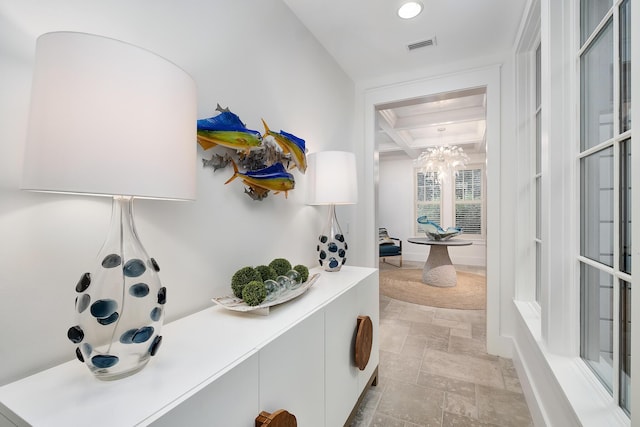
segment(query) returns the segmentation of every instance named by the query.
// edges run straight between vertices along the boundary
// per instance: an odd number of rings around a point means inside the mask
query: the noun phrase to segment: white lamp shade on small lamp
[[[341,204],[356,204],[358,198],[356,161],[354,153],[341,151],[326,151],[308,154],[309,182],[307,204],[312,205]]]
[[[120,41],[90,34],[67,32],[42,34],[37,41],[22,185],[23,189],[31,190],[174,199],[195,199],[196,191],[196,88],[193,79],[176,65],[151,52]]]
[[[318,262],[327,271],[333,272],[339,271],[345,262],[348,246],[337,219],[335,212],[335,205],[340,204],[344,205],[357,203],[357,176],[355,155],[349,152],[339,151],[327,151],[323,152],[311,153],[308,157],[308,171],[310,179],[308,191],[307,203],[311,205],[329,205],[329,213],[328,220],[319,237],[316,249],[318,253]]]
[[[28,190],[113,196],[111,226],[92,268],[84,268],[76,287],[75,322],[68,330],[67,337],[76,346],[75,355],[100,380],[116,380],[141,371],[163,342],[161,332],[168,293],[158,278],[159,264],[147,254],[138,237],[133,218],[133,197],[194,200],[196,192],[196,89],[193,79],[177,66],[151,52],[117,40],[83,33],[58,32],[45,34],[38,38],[24,163],[22,188]]]

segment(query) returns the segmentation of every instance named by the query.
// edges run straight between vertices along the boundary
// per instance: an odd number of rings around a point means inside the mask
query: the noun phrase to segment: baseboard
[[[513,361],[535,426],[559,426],[568,427],[581,425],[567,398],[563,392],[540,349],[537,335],[539,331],[532,332],[525,320],[521,311],[517,309],[515,334]]]
[[[514,354],[512,360],[519,378],[520,384],[532,418],[535,426],[550,426],[550,420],[543,406],[541,405],[544,400],[538,389],[540,386],[539,379],[534,382],[532,370],[539,371],[531,366],[531,359],[534,355],[524,355],[522,348],[514,341]],[[542,387],[546,389],[550,389],[547,385]]]
[[[511,337],[499,335],[498,333],[494,334],[489,330],[487,322],[487,352],[492,355],[507,358],[513,358],[513,340]]]
[[[452,262],[459,265],[476,266],[486,266],[486,261],[485,257],[465,256],[451,255]]]

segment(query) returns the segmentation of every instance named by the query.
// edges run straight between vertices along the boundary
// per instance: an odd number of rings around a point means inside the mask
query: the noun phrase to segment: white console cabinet
[[[345,266],[338,272],[326,272],[315,268],[311,273],[320,273],[320,278],[305,294],[289,302],[272,308],[267,316],[228,311],[221,307],[214,306],[164,326],[162,347],[146,368],[133,376],[112,382],[95,380],[84,365],[75,360],[12,383],[0,388],[0,426],[127,426],[152,425],[156,427],[175,426],[253,426],[260,411],[273,412],[283,408],[295,416],[300,427],[340,427],[348,420],[367,386],[377,378],[378,354],[378,273],[377,269]],[[363,371],[354,364],[354,348],[357,319],[359,315],[369,316],[373,324],[373,339],[370,360]]]

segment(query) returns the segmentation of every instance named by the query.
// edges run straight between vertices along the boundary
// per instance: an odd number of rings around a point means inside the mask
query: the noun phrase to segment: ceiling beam
[[[396,117],[393,128],[397,130],[413,129],[422,127],[443,126],[454,123],[460,123],[474,121],[481,121],[486,120],[486,115],[484,107],[471,107],[442,111],[413,115],[405,117]]]
[[[464,146],[475,145],[474,150],[476,150],[484,145],[484,138],[468,137],[464,137],[456,136],[458,137],[447,138],[445,137],[440,139],[430,138],[425,138],[417,139],[413,140],[414,147],[421,147],[417,149],[443,145],[460,146],[464,149]]]
[[[477,88],[473,88],[455,91],[446,92],[415,98],[399,100],[382,105],[378,108],[381,110],[388,109],[393,109],[413,106],[421,104],[426,104],[476,96],[486,94],[486,87],[479,87]]]
[[[381,129],[404,151],[410,158],[415,159],[421,153],[410,146],[410,139],[405,136],[402,131],[400,132],[395,129],[392,124],[395,120],[394,115],[388,109],[383,111],[378,111],[378,121]]]

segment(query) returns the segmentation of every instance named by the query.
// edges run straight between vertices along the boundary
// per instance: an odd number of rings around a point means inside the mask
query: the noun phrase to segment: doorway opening
[[[407,240],[414,237],[425,237],[425,226],[417,221],[427,220],[443,229],[454,227],[463,231],[456,239],[471,241],[471,245],[449,250],[453,263],[462,269],[486,275],[486,182],[485,176],[486,152],[486,87],[476,87],[385,103],[376,106],[376,123],[375,144],[379,161],[378,201],[377,210],[379,224],[403,242],[402,258],[407,267],[424,261],[431,248],[426,245],[413,244]],[[443,159],[444,168],[435,161],[429,162],[430,170],[416,167],[416,160],[425,150],[434,152],[438,158],[462,151],[466,159],[464,164],[454,165]]]
[[[463,102],[451,100],[460,95],[470,103],[476,97],[484,97],[485,121],[483,142],[477,143],[484,146],[484,169],[486,193],[484,203],[485,220],[484,235],[486,240],[484,257],[487,282],[486,301],[487,351],[492,354],[509,356],[511,352],[509,339],[500,336],[500,313],[501,309],[499,247],[500,235],[500,69],[498,66],[366,90],[364,94],[365,142],[364,170],[368,190],[367,202],[375,214],[366,219],[368,249],[373,264],[378,267],[377,234],[379,227],[386,227],[381,222],[382,214],[379,210],[382,203],[393,208],[396,202],[383,200],[380,190],[385,188],[382,179],[387,180],[385,169],[387,160],[383,145],[378,146],[379,129],[389,124],[379,120],[379,116],[390,115],[384,110],[422,108],[415,106],[427,100],[434,102]],[[414,210],[411,206],[401,223],[406,236],[414,235]],[[416,156],[420,154],[420,148],[412,147],[406,134],[399,139],[407,146],[400,149],[407,158],[406,149],[414,150]],[[413,199],[414,185],[411,181],[408,185],[410,195]],[[402,183],[398,182],[395,186],[397,194]],[[472,115],[472,109],[465,113]],[[394,129],[387,128],[392,134]]]

